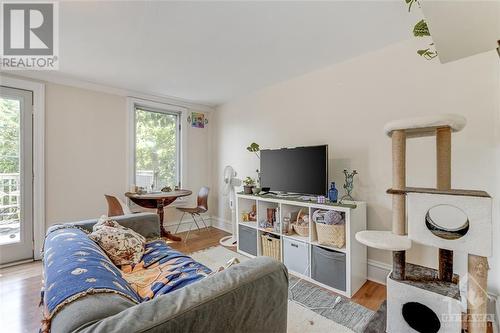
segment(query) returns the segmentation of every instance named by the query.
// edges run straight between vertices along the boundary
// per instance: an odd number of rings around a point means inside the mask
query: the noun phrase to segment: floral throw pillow
[[[106,216],[102,216],[94,226],[93,231],[89,236],[89,238],[96,242],[105,252],[113,263],[118,266],[129,264],[137,264],[141,259],[144,253],[146,240],[143,236],[128,228],[122,226],[117,222],[111,219]]]

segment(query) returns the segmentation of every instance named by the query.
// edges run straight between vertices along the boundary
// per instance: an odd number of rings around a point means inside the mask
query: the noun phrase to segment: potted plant
[[[252,189],[253,189],[255,184],[255,180],[254,179],[250,177],[246,177],[243,181],[244,185],[244,193],[247,194],[252,194]]]
[[[260,161],[260,145],[254,142],[253,142],[245,149],[250,152],[255,154]],[[255,185],[256,185],[253,189],[253,193],[256,194],[260,193],[262,189],[261,188],[261,175],[258,168],[257,170],[256,168],[257,180]]]

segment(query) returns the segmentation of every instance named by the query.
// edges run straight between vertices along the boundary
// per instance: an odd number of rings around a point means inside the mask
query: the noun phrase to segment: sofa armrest
[[[93,323],[88,323],[74,331],[87,333],[94,332],[198,332],[209,333],[232,332],[267,332],[286,333],[287,327],[288,273],[284,265],[268,257],[260,257],[233,266],[228,269],[181,289],[127,309],[117,314]]]
[[[142,235],[148,239],[160,237],[160,224],[158,215],[154,213],[135,213],[126,215],[111,217],[115,220],[121,225],[131,229]],[[93,219],[70,223],[91,232],[92,232],[93,225],[97,223],[97,219]]]

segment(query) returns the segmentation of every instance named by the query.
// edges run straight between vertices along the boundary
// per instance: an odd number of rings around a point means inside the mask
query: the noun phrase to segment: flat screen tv
[[[272,192],[281,192],[320,195],[326,195],[328,188],[328,145],[315,146],[275,149],[269,149],[261,150],[260,157],[261,184],[262,188],[269,187]]]

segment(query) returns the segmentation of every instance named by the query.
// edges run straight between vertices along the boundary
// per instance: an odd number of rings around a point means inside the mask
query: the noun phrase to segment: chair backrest
[[[108,216],[118,216],[131,214],[130,210],[118,197],[110,195],[103,195],[105,196],[108,206]]]
[[[208,211],[208,201],[209,187],[203,186],[199,191],[197,198],[197,207],[202,209],[206,211]]]

